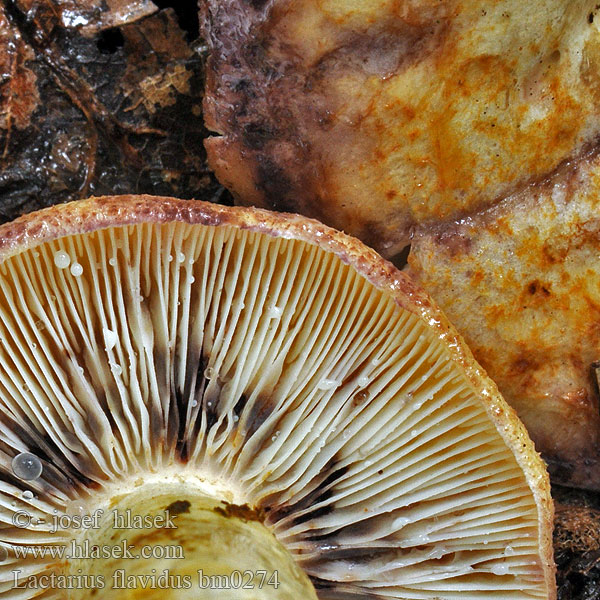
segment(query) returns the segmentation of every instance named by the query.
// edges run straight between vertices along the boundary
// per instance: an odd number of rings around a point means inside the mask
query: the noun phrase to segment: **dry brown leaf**
[[[8,149],[11,133],[13,127],[23,130],[29,125],[31,116],[38,106],[39,102],[39,96],[36,74],[28,67],[27,62],[34,58],[34,54],[31,48],[24,42],[22,38],[11,26],[6,16],[4,9],[0,8],[0,71],[2,78],[0,85],[0,127],[4,132],[5,137],[4,146],[4,153]]]

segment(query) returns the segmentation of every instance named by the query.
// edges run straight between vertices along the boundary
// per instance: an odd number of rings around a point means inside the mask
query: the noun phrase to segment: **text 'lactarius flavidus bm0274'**
[[[5,598],[322,598],[509,599],[554,597],[551,539],[552,511],[546,472],[522,426],[438,309],[409,279],[356,240],[302,217],[169,199],[124,197],[97,199],[55,207],[0,227],[0,546],[0,597]]]

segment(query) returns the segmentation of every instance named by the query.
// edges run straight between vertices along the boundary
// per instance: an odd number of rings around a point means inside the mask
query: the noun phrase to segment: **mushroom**
[[[440,225],[427,231],[415,231],[407,273],[433,297],[464,337],[476,358],[497,384],[503,396],[517,412],[546,462],[553,481],[560,484],[600,491],[600,400],[595,366],[600,354],[600,273],[596,263],[600,248],[600,228],[598,218],[600,190],[600,157],[596,154],[573,164],[567,164],[544,183],[519,192],[492,209],[458,223]]]
[[[551,538],[552,511],[547,474],[525,430],[441,312],[411,280],[358,241],[304,217],[152,197],[114,197],[56,206],[0,227],[0,555],[0,598],[270,598],[555,599]]]
[[[297,0],[292,4],[283,0],[207,0],[201,2],[203,30],[210,52],[207,67],[204,112],[206,125],[215,135],[206,140],[208,160],[220,181],[233,192],[239,203],[302,213],[359,237],[387,257],[396,255],[410,242],[413,227],[466,218],[533,182],[541,182],[563,162],[576,160],[594,146],[599,132],[600,68],[599,4],[594,0],[496,0],[417,0],[366,2]]]

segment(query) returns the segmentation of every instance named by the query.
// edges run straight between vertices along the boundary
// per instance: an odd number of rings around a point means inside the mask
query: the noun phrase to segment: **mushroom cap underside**
[[[309,577],[319,598],[553,598],[552,508],[546,471],[523,427],[444,316],[411,280],[356,240],[306,218],[258,210],[222,207],[201,202],[145,197],[113,197],[56,206],[0,227],[0,496],[1,544],[8,556],[0,565],[0,595],[7,598],[37,597],[40,589],[15,590],[12,572],[18,567],[26,576],[69,572],[69,562],[15,557],[15,548],[66,544],[72,531],[49,532],[48,518],[80,501],[106,507],[140,485],[198,484],[222,492],[221,515],[253,514]],[[38,457],[44,469],[39,477],[26,480],[15,475],[13,460],[23,452]],[[14,526],[19,510],[37,517],[29,527]],[[62,590],[46,588],[41,596],[63,598]]]

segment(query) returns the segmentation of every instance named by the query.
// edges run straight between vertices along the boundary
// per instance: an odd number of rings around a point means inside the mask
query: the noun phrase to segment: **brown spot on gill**
[[[321,596],[324,598],[329,598],[333,600],[354,600],[359,598],[362,600],[385,600],[386,597],[370,592],[366,592],[363,586],[358,586],[351,583],[347,583],[341,584],[337,582],[327,580],[311,575],[310,578],[316,590],[329,590],[328,596]]]
[[[162,407],[155,402],[153,402],[150,407],[150,428],[153,441],[158,444],[163,444],[165,441],[165,419]]]
[[[206,430],[208,431],[217,423],[218,417],[218,408],[220,401],[220,396],[222,387],[221,382],[217,374],[215,374],[207,383],[204,395],[202,401],[203,410],[206,421]]]
[[[172,401],[172,414],[171,418],[176,422],[172,425],[177,427],[176,451],[182,463],[188,461],[190,440],[195,440],[199,434],[201,424],[199,420],[189,421],[187,416],[190,409],[190,403],[196,401],[199,405],[204,394],[207,380],[204,375],[206,360],[197,354],[187,357],[185,365],[191,365],[186,374],[183,392],[176,389]],[[197,368],[192,368],[195,362]]]
[[[168,421],[168,426],[169,430],[167,436],[169,447],[174,442],[180,458],[185,462],[187,458],[187,454],[184,443],[187,421],[187,411],[188,409],[187,402],[183,402],[185,397],[182,391],[173,384],[171,390],[170,415]],[[175,439],[173,441],[173,435],[175,435]]]
[[[390,557],[393,553],[396,559],[402,553],[397,550],[391,553],[389,547],[376,548],[373,544],[363,548],[357,547],[347,548],[349,547],[336,547],[334,542],[331,547],[325,543],[321,543],[320,546],[323,552],[319,558],[319,562],[325,561],[330,562],[339,560],[350,561],[355,563],[372,563],[380,560],[383,565],[385,557]],[[317,550],[320,547],[316,546]]]
[[[261,506],[269,505],[271,509],[269,513],[269,523],[274,523],[290,515],[302,512],[317,504],[328,500],[332,494],[331,489],[337,480],[341,478],[348,470],[348,466],[334,469],[339,460],[334,457],[313,479],[306,487],[306,494],[298,500],[290,504],[282,504],[276,505],[278,501],[276,497],[269,497],[261,501]],[[294,524],[302,523],[314,518],[327,514],[333,509],[329,506],[325,506],[309,511],[305,514],[297,517],[293,519]]]
[[[6,415],[0,415],[0,424],[1,428],[11,431],[21,440],[25,447],[25,451],[35,455],[43,462],[42,480],[51,481],[53,485],[64,491],[72,491],[75,486],[82,485],[90,489],[99,489],[99,484],[84,474],[88,469],[88,460],[81,455],[77,459],[79,464],[73,464],[60,448],[48,434],[39,432],[28,420],[24,427]],[[0,449],[4,450],[10,457],[19,453],[0,441]],[[13,476],[12,471],[8,471],[5,476],[14,481],[15,485],[22,485],[22,481]]]
[[[243,430],[247,438],[248,438],[255,434],[272,413],[274,407],[274,403],[270,397],[263,398],[259,397],[252,404],[247,412],[242,424]]]
[[[233,412],[235,416],[239,418],[241,415],[248,401],[247,397],[243,394],[241,394],[238,400],[234,406],[233,408]]]

